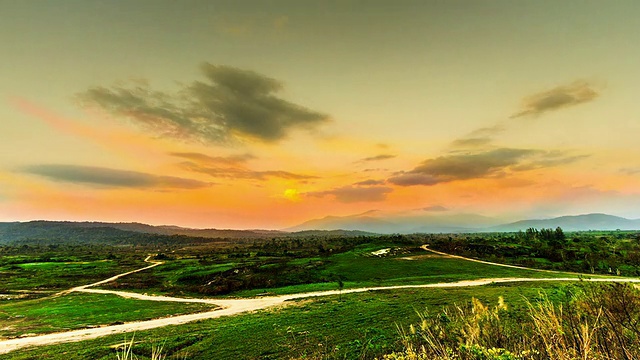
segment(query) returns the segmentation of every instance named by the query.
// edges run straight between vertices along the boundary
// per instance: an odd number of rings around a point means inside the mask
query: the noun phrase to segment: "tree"
[[[528,241],[533,241],[537,239],[539,233],[537,229],[533,228],[528,228],[525,233],[525,236]]]

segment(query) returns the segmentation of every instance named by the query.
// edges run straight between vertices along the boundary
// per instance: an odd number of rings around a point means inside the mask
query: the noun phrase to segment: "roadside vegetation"
[[[630,276],[640,276],[640,233],[636,231],[592,231],[564,233],[561,228],[551,229],[537,229],[532,228],[516,233],[506,233],[431,235],[425,235],[424,240],[434,249],[453,254],[502,263],[519,265],[535,268],[577,272],[588,274],[600,274]]]

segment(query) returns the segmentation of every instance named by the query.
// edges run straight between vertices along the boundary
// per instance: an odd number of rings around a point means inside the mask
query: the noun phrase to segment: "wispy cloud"
[[[442,212],[449,211],[449,209],[443,206],[439,205],[431,205],[433,206],[428,206],[421,209],[420,210],[427,212]]]
[[[265,171],[252,170],[245,165],[246,161],[255,158],[253,155],[247,154],[223,157],[216,157],[198,153],[170,153],[174,156],[191,160],[180,163],[182,168],[194,172],[203,173],[216,178],[238,179],[259,180],[265,180],[269,178],[278,178],[292,180],[306,180],[317,179],[317,176],[303,174],[299,174],[282,170],[263,170]]]
[[[380,154],[378,155],[364,158],[358,161],[362,162],[366,162],[379,161],[390,159],[397,157],[397,155],[389,154]]]
[[[134,171],[123,170],[101,167],[71,165],[49,164],[41,164],[24,167],[22,171],[26,173],[42,176],[56,181],[104,187],[137,188],[144,189],[152,188],[171,189],[194,189],[207,187],[212,184],[191,179],[169,176],[156,175]]]
[[[344,203],[367,202],[377,202],[386,200],[387,195],[393,191],[393,188],[382,186],[365,187],[357,186],[344,186],[336,188],[330,190],[306,193],[307,196],[318,197],[333,196],[338,201]]]
[[[236,166],[243,164],[248,160],[255,159],[255,156],[248,154],[244,154],[228,156],[210,156],[205,154],[194,152],[170,152],[169,155],[182,158],[193,161],[201,163],[221,165]]]
[[[585,81],[577,81],[570,84],[560,86],[526,97],[522,102],[521,110],[511,116],[511,118],[528,117],[534,117],[550,111],[553,111],[576,105],[586,103],[595,100],[599,95],[592,84]]]
[[[234,139],[254,139],[265,142],[273,142],[285,139],[293,128],[312,129],[319,125],[328,121],[328,116],[282,99],[275,94],[283,89],[283,84],[277,80],[252,71],[226,66],[204,63],[201,68],[206,80],[194,82],[186,86],[177,94],[172,95],[153,90],[145,83],[137,83],[132,86],[94,87],[79,94],[79,98],[84,106],[96,106],[117,116],[125,117],[153,134],[186,140],[198,140],[204,142],[218,143]]]
[[[379,180],[370,179],[366,180],[354,183],[354,185],[361,186],[367,186],[380,185],[384,185],[385,183],[385,181],[383,180]]]
[[[487,136],[483,138],[463,138],[454,140],[450,145],[454,148],[460,148],[464,149],[473,148],[481,148],[486,146],[490,144],[493,140]]]
[[[620,169],[620,172],[627,175],[635,175],[640,174],[640,167],[627,167],[629,168],[624,168]]]
[[[572,163],[585,157],[584,155],[574,156],[568,155],[564,152],[529,149],[499,148],[490,150],[462,154],[454,153],[423,161],[420,165],[410,171],[399,173],[388,179],[388,182],[399,186],[432,185],[454,181],[497,177],[502,176],[507,171],[523,171]]]
[[[478,128],[464,136],[451,142],[450,147],[456,150],[461,149],[472,149],[485,148],[492,143],[495,137],[506,130],[506,126],[501,123],[491,126]]]

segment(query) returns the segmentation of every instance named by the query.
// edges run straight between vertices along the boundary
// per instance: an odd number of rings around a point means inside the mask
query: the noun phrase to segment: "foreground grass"
[[[15,337],[27,334],[38,334],[65,331],[95,326],[111,324],[115,322],[127,322],[141,320],[147,320],[160,317],[197,312],[212,309],[208,304],[189,304],[145,301],[125,299],[115,295],[103,295],[73,293],[64,296],[14,302],[8,302],[0,303],[0,338],[6,338]]]
[[[525,317],[514,317],[507,304],[500,298],[495,306],[487,305],[476,299],[468,306],[449,306],[436,313],[425,312],[420,315],[421,321],[402,330],[403,351],[385,355],[384,360],[598,360],[632,360],[640,358],[640,290],[628,284],[586,284],[573,288],[569,296],[559,304],[546,297],[530,302]]]
[[[538,299],[540,289],[547,291],[552,299],[564,297],[565,287],[548,283],[522,284],[515,283],[471,288],[439,289],[415,289],[342,295],[342,302],[336,297],[297,301],[288,307],[170,327],[136,333],[133,351],[139,359],[149,359],[153,345],[163,344],[164,352],[169,358],[174,356],[191,359],[275,359],[323,357],[331,359],[374,358],[402,349],[402,342],[399,338],[396,325],[407,326],[418,319],[417,311],[437,311],[446,305],[467,303],[474,297],[485,303],[495,303],[501,295],[516,314],[525,313],[527,308],[525,299]],[[124,336],[118,335],[84,342],[20,350],[6,355],[7,359],[112,359],[116,356],[112,345],[122,343]]]

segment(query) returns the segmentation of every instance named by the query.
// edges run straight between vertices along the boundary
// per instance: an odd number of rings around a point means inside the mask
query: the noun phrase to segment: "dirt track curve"
[[[87,340],[110,335],[152,329],[172,325],[178,325],[196,321],[234,315],[281,305],[288,301],[305,298],[374,291],[415,288],[447,288],[480,286],[495,283],[519,282],[556,281],[574,281],[640,283],[640,279],[632,278],[596,278],[588,279],[572,277],[562,278],[491,278],[445,283],[438,283],[418,285],[407,285],[372,287],[302,293],[285,295],[242,299],[218,299],[180,298],[164,296],[155,296],[119,291],[91,289],[90,288],[116,279],[129,274],[145,270],[163,263],[154,261],[150,266],[118,275],[92,284],[76,287],[57,294],[62,295],[72,292],[80,292],[100,294],[111,294],[138,300],[211,304],[220,307],[211,311],[136,322],[56,333],[4,340],[0,341],[0,354],[7,353],[21,348]],[[432,250],[423,245],[424,250],[450,257],[493,265],[537,271],[554,272],[546,270],[541,270],[489,262],[452,255]],[[144,260],[149,262],[150,257]]]

